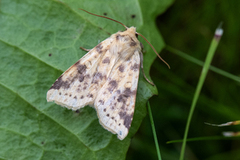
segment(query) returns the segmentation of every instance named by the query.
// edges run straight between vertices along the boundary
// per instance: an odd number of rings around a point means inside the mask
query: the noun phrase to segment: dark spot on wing
[[[119,90],[117,90],[117,94],[120,94],[122,92]]]
[[[59,95],[61,95],[61,92],[59,92]]]
[[[55,82],[51,87],[50,89],[60,89],[62,86],[64,89],[68,89],[69,88],[71,83],[67,81],[63,81],[62,78],[62,74]]]
[[[93,94],[88,94],[87,97],[92,98],[93,98]]]
[[[116,40],[119,40],[119,37],[122,35],[118,34],[116,36]]]
[[[118,68],[120,72],[124,72],[124,66],[121,64]]]
[[[119,102],[123,102],[125,105],[126,99],[123,95],[120,95],[117,100]]]
[[[131,40],[130,45],[131,46],[136,46],[138,44],[133,40],[134,39],[130,37]]]
[[[132,120],[132,116],[134,115],[126,115],[124,121],[124,126],[129,129],[131,125]]]
[[[108,89],[111,94],[112,92],[116,87],[117,89],[118,83],[115,81],[117,80],[111,80],[109,83],[109,88]]]
[[[129,89],[131,88],[126,88],[123,93],[125,95],[128,97],[130,97],[131,93],[132,94],[134,93]]]
[[[76,95],[75,97],[74,95],[74,99],[77,99]]]
[[[129,129],[131,125],[133,114],[130,115],[125,112],[120,112],[119,114],[120,118],[124,120],[124,126]]]
[[[84,80],[84,75],[81,74],[79,77],[79,82],[83,82]]]
[[[120,94],[117,100],[118,102],[122,102],[125,103],[127,98],[130,97],[130,92],[131,94],[130,88],[126,88],[124,92],[122,93],[124,94]]]
[[[78,88],[77,87],[76,92],[80,92],[81,90],[82,89]]]
[[[134,41],[133,40],[130,44],[130,46],[136,46],[138,44]]]
[[[109,117],[109,114],[105,115]]]
[[[85,90],[88,86],[88,84],[85,79],[83,90]]]
[[[98,72],[94,73],[92,82],[91,83],[99,84],[97,83],[103,79],[103,77],[102,73]]]
[[[104,101],[103,100],[99,100],[99,103],[102,105],[104,105]]]
[[[100,55],[102,52],[102,50],[103,46],[101,44],[101,43],[96,46],[96,50]]]
[[[136,71],[140,70],[139,69],[139,64],[135,63],[133,66],[132,65],[130,69]]]
[[[119,115],[122,120],[126,115],[126,112],[120,112]]]
[[[118,102],[122,102],[123,104],[122,109],[126,108],[125,107],[125,104],[127,100],[131,95],[135,95],[136,93],[136,91],[131,91],[130,88],[126,88],[123,92],[123,93],[119,95],[117,100]]]
[[[119,39],[125,37],[125,35],[123,35],[117,34],[116,36],[116,40],[121,40]],[[127,37],[123,40],[126,41],[130,38]]]
[[[83,95],[79,98],[83,99],[85,97]]]
[[[114,110],[115,108],[115,106],[111,106],[111,110]],[[112,104],[111,103],[111,105],[112,105]]]
[[[86,68],[86,65],[78,65],[77,68],[79,74],[83,74],[86,70],[87,66]]]
[[[68,96],[71,97],[73,95],[71,94]]]
[[[110,63],[110,61],[109,57],[107,57],[101,62],[104,63]]]
[[[50,89],[60,89],[60,88],[64,82],[62,81],[62,77],[61,75],[51,87]]]

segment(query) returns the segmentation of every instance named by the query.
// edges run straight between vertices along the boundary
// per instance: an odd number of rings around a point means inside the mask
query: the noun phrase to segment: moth
[[[51,87],[47,93],[47,101],[49,102],[53,101],[57,104],[73,110],[77,110],[87,105],[95,108],[101,125],[106,129],[114,134],[117,134],[119,139],[122,140],[127,136],[133,119],[140,68],[143,68],[142,61],[142,50],[143,48],[137,37],[140,35],[146,40],[141,34],[136,32],[136,27],[131,27],[129,28],[120,22],[105,16],[97,15],[82,9],[80,9],[90,14],[112,20],[122,25],[127,29],[124,31],[115,33],[92,49],[59,77]],[[153,83],[148,80],[144,74],[147,81],[153,85]],[[157,54],[161,60],[162,59],[158,54]]]

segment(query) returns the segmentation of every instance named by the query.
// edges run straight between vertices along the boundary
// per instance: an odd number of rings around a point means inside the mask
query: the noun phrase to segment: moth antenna
[[[81,10],[89,14],[100,17],[108,19],[118,23],[125,27],[127,29],[129,28],[122,23],[118,21],[108,17],[100,15],[95,14],[87,11],[83,9],[79,8]]]
[[[141,34],[136,32],[136,34],[140,35],[143,39],[144,38],[145,41],[149,44],[156,54],[160,59],[162,61],[167,65],[170,70],[170,65],[164,60],[163,59],[157,52],[150,42]]]

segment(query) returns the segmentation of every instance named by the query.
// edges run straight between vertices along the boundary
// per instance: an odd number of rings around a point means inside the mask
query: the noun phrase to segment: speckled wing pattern
[[[47,101],[54,101],[58,104],[73,110],[76,110],[88,105],[95,107],[101,125],[106,129],[115,134],[118,134],[118,138],[121,140],[127,136],[130,128],[133,117],[135,105],[138,82],[139,74],[141,45],[136,36],[136,31],[135,27],[132,27],[123,32],[118,32],[102,42],[90,51],[60,76],[52,86],[47,93]]]
[[[94,105],[97,111],[100,123],[108,130],[113,133],[117,133],[120,140],[124,139],[127,135],[132,122],[135,104],[137,89],[139,74],[139,69],[140,59],[139,54],[137,51],[128,59],[118,61],[114,67],[112,72],[106,82],[100,90],[96,99]]]
[[[112,42],[113,39],[109,38],[99,44],[91,50],[84,56],[67,70],[60,76],[52,86],[47,93],[47,102],[53,101],[58,104],[73,110],[79,109],[87,105],[93,106],[98,91],[103,85],[105,83],[110,70],[108,63],[108,58],[105,58],[111,53],[107,52],[103,52],[103,50],[108,50],[109,46]]]

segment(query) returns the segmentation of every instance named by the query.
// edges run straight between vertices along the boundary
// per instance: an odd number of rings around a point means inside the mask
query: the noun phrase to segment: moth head
[[[136,38],[138,38],[138,35],[142,37],[151,47],[159,58],[161,60],[167,65],[170,70],[170,65],[164,60],[163,59],[157,52],[150,42],[141,34],[137,32],[136,33],[136,29],[137,28],[133,27],[128,28],[127,26],[120,22],[111,18],[104,16],[95,14],[87,11],[83,9],[79,8],[79,9],[88,13],[89,14],[100,17],[105,18],[111,20],[120,24],[126,28],[126,31],[128,31],[135,34]]]
[[[124,31],[124,34],[130,35],[132,38],[136,38],[137,39],[138,38],[138,34],[136,34],[136,27],[132,27],[134,26],[127,28],[128,29]],[[137,35],[137,36],[136,37],[136,35]]]

